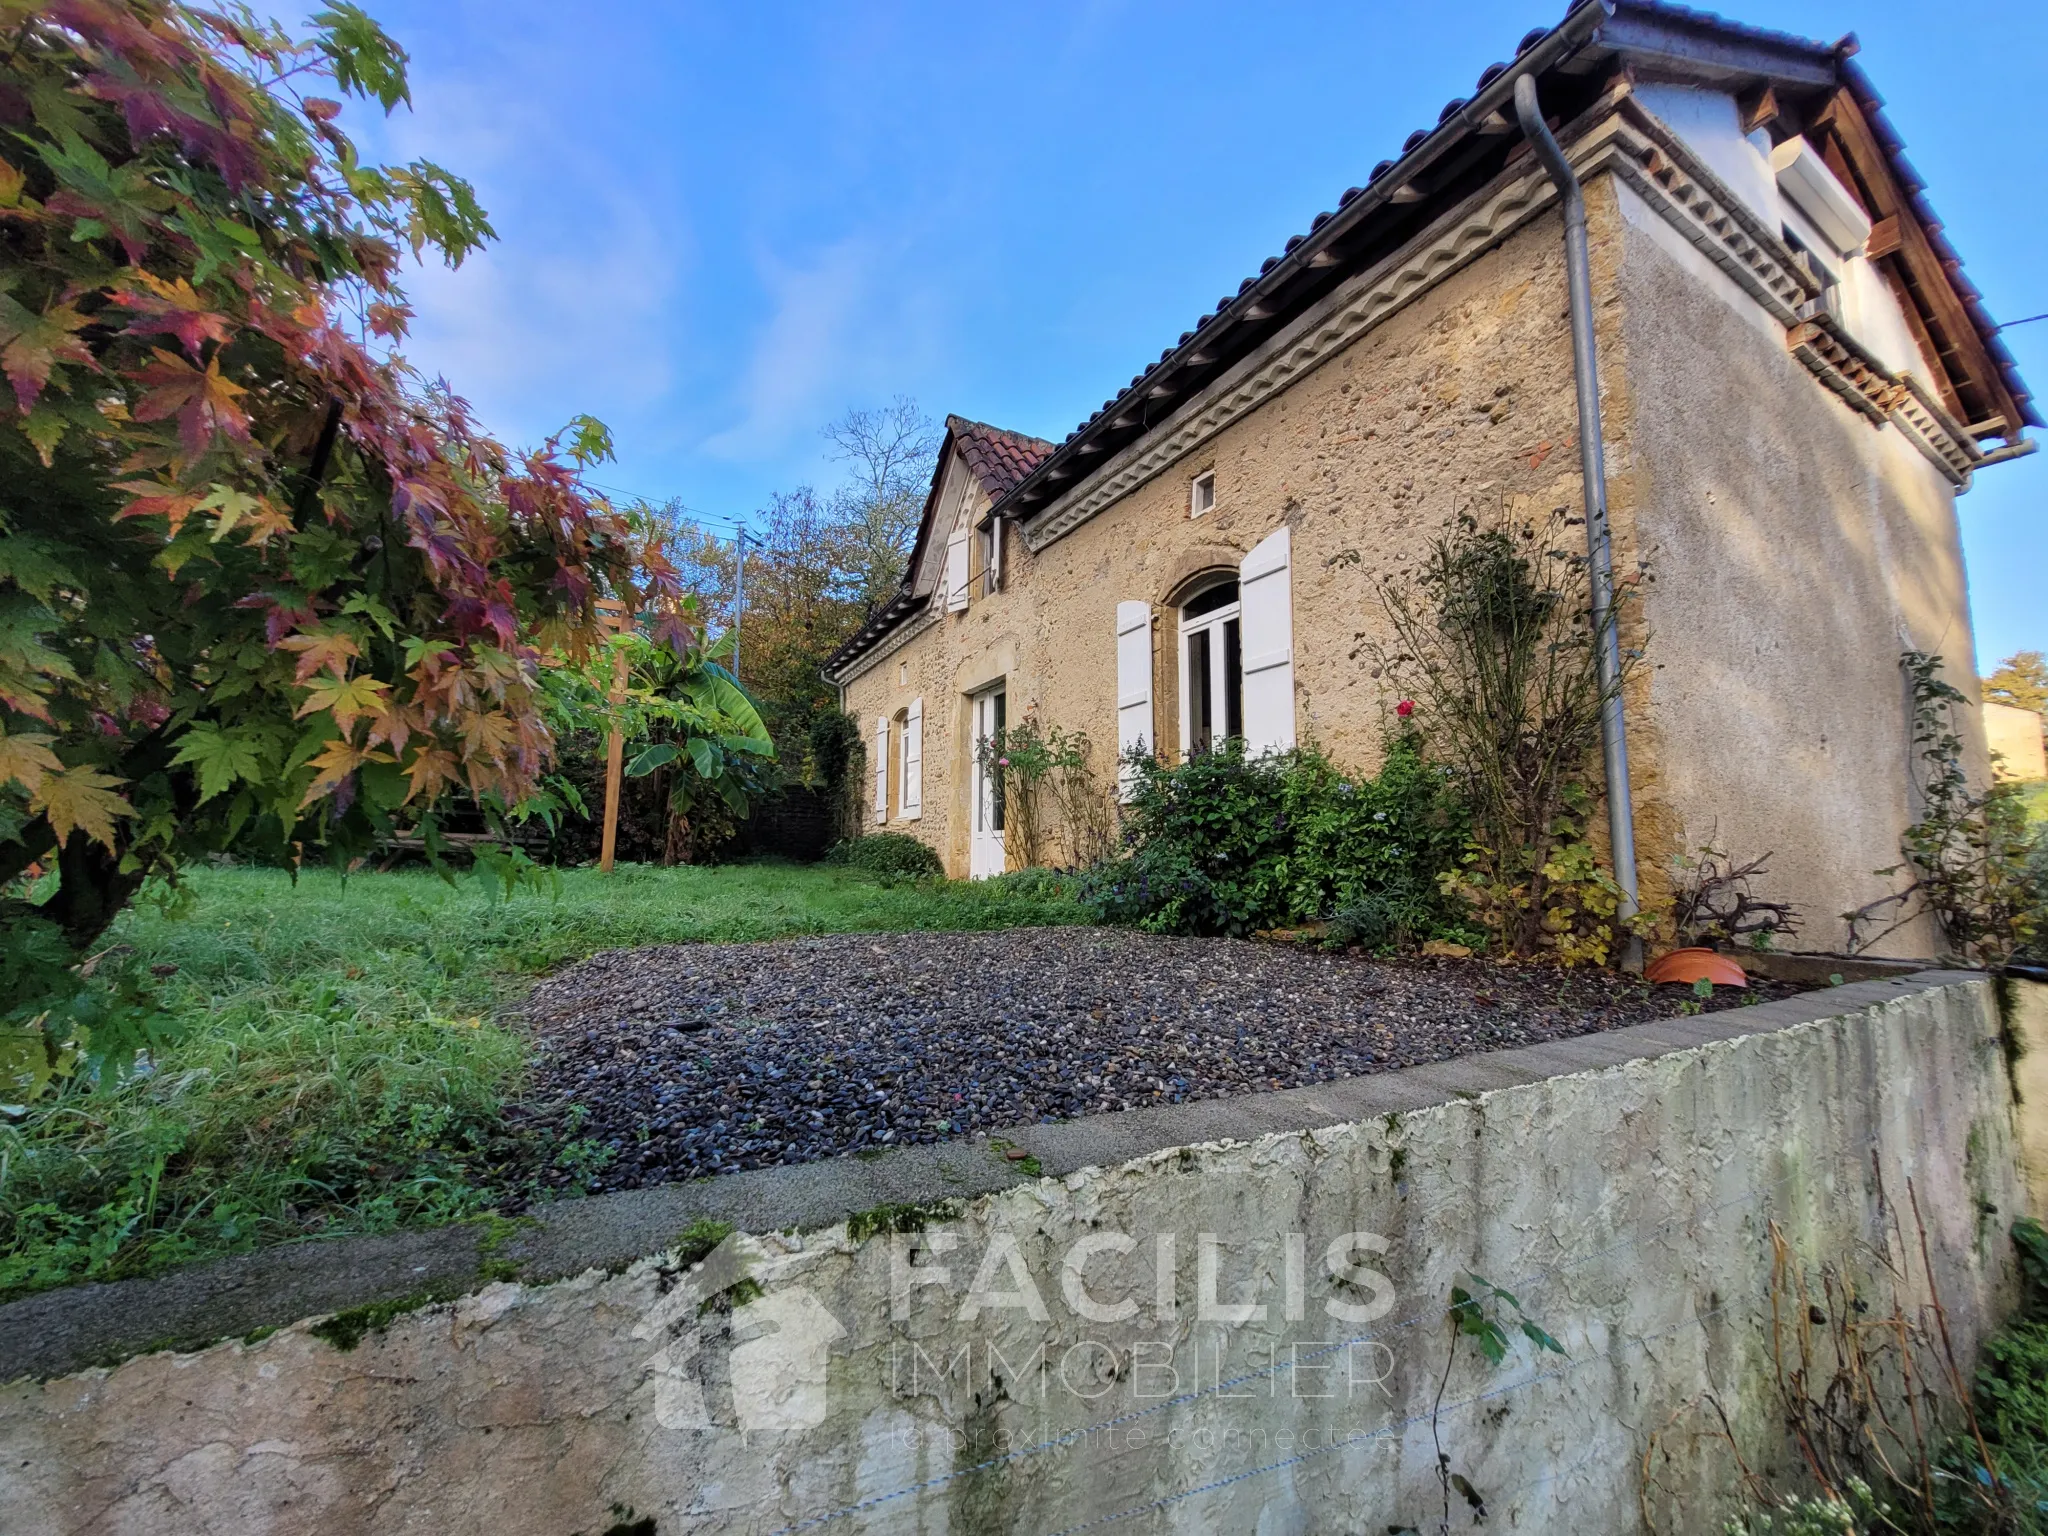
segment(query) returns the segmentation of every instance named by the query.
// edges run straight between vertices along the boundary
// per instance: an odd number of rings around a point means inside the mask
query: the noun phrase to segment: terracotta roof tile
[[[1893,168],[1909,195],[1938,257],[1943,259],[1962,304],[2028,424],[2040,425],[2028,391],[1977,292],[1960,270],[1960,263],[1918,190],[1924,185],[1904,159],[1898,134],[1882,113],[1880,100],[1859,68],[1850,62],[1842,45],[1829,46],[1779,31],[1747,26],[1667,0],[1622,0],[1605,8],[1692,23],[1726,37],[1747,38],[1836,58],[1842,76],[1856,93]],[[1270,258],[1232,294],[1223,295],[1195,324],[1194,333],[1204,331],[1235,308],[1305,242],[1306,235],[1288,239],[1282,256]],[[1069,433],[1059,448],[1064,452],[1105,418],[1130,415],[1131,395],[1161,367],[1153,362]],[[1414,153],[1442,131],[1458,132],[1451,124],[1470,101],[1455,97],[1440,110],[1436,128],[1418,128],[1403,141],[1402,156]],[[1552,35],[1554,29],[1535,27],[1522,38],[1514,53],[1518,60]],[[1029,519],[1040,504],[1040,491],[1027,486],[1024,501],[1007,515]],[[1496,62],[1481,72],[1476,89],[1483,92],[1511,67]],[[1381,160],[1367,177],[1368,187],[1396,168],[1397,160]],[[1567,24],[1554,30],[1562,34],[1575,14],[1587,9],[1582,0],[1567,0]],[[1363,189],[1348,188],[1337,201],[1340,209],[1351,206]],[[1309,235],[1318,234],[1332,216],[1322,213],[1310,224]],[[1190,342],[1191,333],[1161,355],[1163,361]],[[1190,379],[1210,375],[1192,367],[1185,371]],[[1097,468],[1114,455],[1104,453],[1093,460]],[[1067,480],[1068,491],[1081,482]],[[1226,358],[1212,367],[1228,366]]]
[[[964,461],[993,501],[999,500],[1053,450],[1053,443],[956,416],[948,416],[946,424]]]

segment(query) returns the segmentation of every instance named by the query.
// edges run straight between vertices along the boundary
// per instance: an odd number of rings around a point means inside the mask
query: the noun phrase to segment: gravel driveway
[[[1452,960],[1379,962],[1262,942],[1149,937],[1122,930],[1072,927],[975,933],[861,934],[755,943],[685,945],[603,953],[538,985],[524,1013],[536,1035],[537,1067],[528,1109],[553,1136],[583,1135],[614,1152],[598,1183],[616,1189],[1101,1112],[1299,1086],[1672,1016],[1691,993],[1602,974]],[[1712,1006],[1738,1006],[1741,995],[1723,991]],[[1766,997],[1797,989],[1763,986]]]

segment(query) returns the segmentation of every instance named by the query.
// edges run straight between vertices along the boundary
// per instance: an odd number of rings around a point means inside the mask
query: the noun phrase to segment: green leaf
[[[685,691],[690,702],[700,708],[724,715],[741,733],[762,741],[770,740],[766,726],[755,703],[730,674],[720,667],[707,663],[690,680]]]
[[[579,465],[611,461],[614,457],[614,447],[611,433],[603,422],[587,414],[579,414],[571,419],[566,429],[570,454]]]
[[[395,614],[382,602],[372,595],[358,593],[342,605],[341,613],[359,615],[369,618],[387,640],[393,638],[398,620]]]
[[[138,162],[115,167],[77,133],[60,132],[58,144],[31,142],[61,186],[47,206],[82,219],[74,237],[87,225],[96,223],[119,238],[136,261],[148,244],[150,216],[171,206],[170,194],[150,180],[147,170]]]
[[[370,16],[354,4],[342,3],[316,14],[311,22],[322,31],[317,44],[329,59],[337,85],[345,92],[378,101],[389,115],[401,102],[411,104],[406,69],[410,57]]]
[[[1533,1322],[1524,1318],[1520,1324],[1523,1334],[1541,1349],[1561,1355],[1567,1354],[1565,1348],[1543,1329]]]
[[[672,743],[657,743],[644,749],[627,765],[625,772],[628,777],[643,777],[673,762],[679,754],[678,748]]]
[[[265,773],[267,756],[262,740],[252,732],[224,730],[209,723],[194,726],[186,735],[172,761],[195,766],[198,770],[202,803],[230,789],[236,782],[260,783]]]
[[[686,744],[692,762],[699,776],[708,780],[717,778],[722,768],[720,755],[715,744],[703,737],[693,737]]]
[[[39,457],[45,468],[53,466],[55,449],[70,425],[62,412],[43,399],[21,424],[21,429],[36,449]]]
[[[19,594],[10,602],[5,594],[0,594],[0,705],[46,720],[50,718],[44,679],[77,680],[77,673],[67,657],[43,644],[43,636],[58,628],[56,617],[46,606]]]
[[[46,541],[23,534],[13,534],[0,540],[0,577],[12,581],[18,588],[47,603],[60,586],[77,587],[77,578],[54,556],[55,546]]]
[[[394,762],[369,762],[358,770],[358,780],[364,800],[371,806],[380,810],[392,810],[403,804],[410,787],[410,781],[401,765]]]
[[[465,256],[497,237],[469,182],[426,160],[387,173],[393,197],[410,211],[407,234],[416,256],[428,245],[440,251],[450,269],[459,267]]]

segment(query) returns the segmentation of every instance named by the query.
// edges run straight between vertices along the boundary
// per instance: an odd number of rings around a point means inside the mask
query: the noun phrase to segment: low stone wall
[[[11,1383],[0,1394],[0,1531],[30,1533],[487,1533],[491,1536],[793,1531],[1063,1532],[1122,1518],[1136,1531],[1375,1532],[1443,1517],[1438,1447],[1462,1482],[1449,1496],[1459,1530],[1482,1500],[1492,1528],[1595,1532],[1638,1530],[1641,1467],[1652,1437],[1712,1392],[1755,1466],[1779,1457],[1768,1394],[1772,1226],[1801,1260],[1855,1262],[1924,1214],[1935,1279],[1965,1355],[2009,1299],[2007,1226],[2026,1201],[2022,1156],[2045,1105],[2025,1089],[2046,988],[1928,972],[1767,1005],[1253,1099],[1032,1128],[1015,1139],[759,1174],[563,1207],[494,1251],[531,1273],[611,1261],[553,1284],[490,1283],[448,1303],[294,1323],[266,1336]],[[178,1281],[96,1288],[0,1307],[0,1372],[57,1370],[124,1337],[158,1337],[265,1314],[263,1255]],[[1659,1442],[1659,1531],[1717,1532],[1732,1468],[1726,1445],[1680,1433]],[[329,1266],[328,1295],[390,1294],[409,1251],[386,1241],[295,1254],[288,1264]],[[1487,1303],[1510,1345],[1498,1365],[1449,1339],[1444,1308],[1478,1274],[1516,1296]],[[652,1225],[717,1214],[742,1219],[748,1237],[697,1224],[688,1266],[673,1251],[641,1260]],[[847,1217],[846,1196],[880,1188],[899,1199]],[[455,1238],[417,1237],[426,1275]],[[305,1268],[268,1309],[319,1289]]]

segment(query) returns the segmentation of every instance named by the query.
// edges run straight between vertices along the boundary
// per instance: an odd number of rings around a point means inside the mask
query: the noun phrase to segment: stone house
[[[1583,190],[1589,239],[1590,327],[1614,572],[1635,587],[1623,640],[1647,655],[1623,701],[1633,828],[1646,903],[1655,899],[1674,856],[1706,844],[1770,860],[1770,894],[1805,911],[1807,948],[1839,948],[1842,912],[1883,895],[1916,794],[1901,650],[1940,651],[1958,687],[1977,686],[1955,500],[1983,467],[2032,450],[2037,415],[1846,41],[1818,44],[1643,0],[1585,0],[1452,103],[1058,444],[950,417],[905,585],[832,659],[827,671],[870,743],[870,828],[906,831],[935,847],[955,876],[1005,867],[999,800],[976,768],[976,742],[1023,712],[1090,734],[1103,763],[1140,740],[1172,757],[1233,733],[1262,750],[1313,740],[1348,767],[1372,769],[1395,700],[1358,653],[1385,626],[1375,587],[1456,514],[1477,508],[1539,514],[1586,507],[1561,188],[1517,116],[1523,76]],[[1905,930],[1890,941],[1900,953],[1932,953],[1932,931]]]
[[[2003,779],[2029,782],[2048,779],[2048,742],[2044,742],[2043,716],[2033,711],[1994,701],[1986,701],[1982,707],[1988,749],[1992,755],[1994,776]]]

